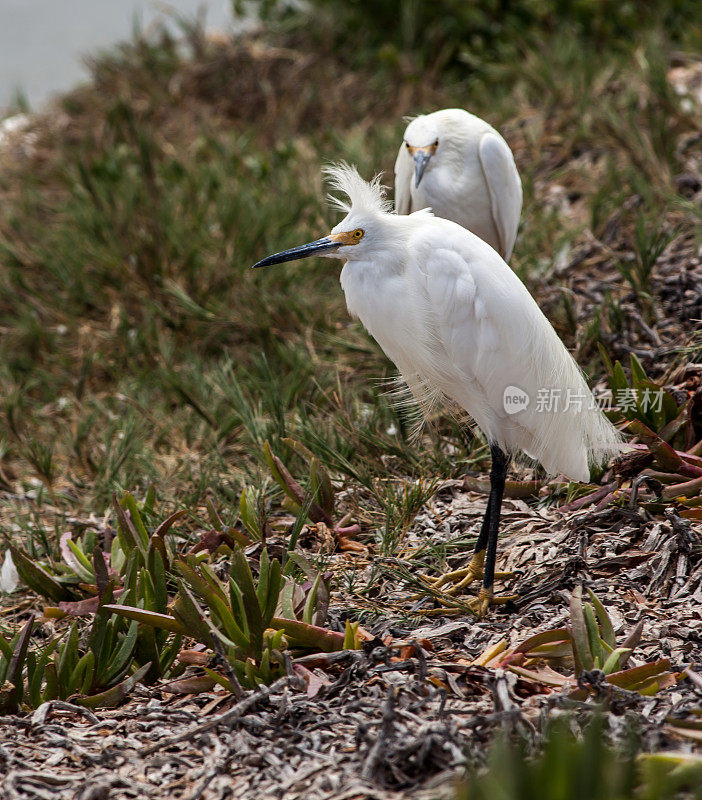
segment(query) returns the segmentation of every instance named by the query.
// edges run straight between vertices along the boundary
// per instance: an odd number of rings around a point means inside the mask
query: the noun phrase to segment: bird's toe
[[[478,619],[483,619],[487,614],[490,607],[509,603],[515,601],[519,595],[506,595],[494,596],[492,588],[481,587],[478,597],[468,604],[471,611],[473,611]]]

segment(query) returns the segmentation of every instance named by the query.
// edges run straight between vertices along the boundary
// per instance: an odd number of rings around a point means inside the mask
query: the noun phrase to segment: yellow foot
[[[518,595],[514,595],[494,596],[492,589],[488,589],[481,587],[477,598],[469,602],[468,606],[476,615],[478,619],[483,619],[486,615],[490,606],[505,604],[518,598]]]
[[[461,592],[465,587],[475,580],[482,580],[484,573],[485,550],[481,550],[474,555],[468,567],[450,572],[431,582],[430,589],[438,590],[447,584],[452,583],[453,585],[448,588],[443,590],[443,593],[451,596],[455,596]],[[503,579],[511,577],[513,573],[509,572],[496,572],[494,576],[497,579]]]

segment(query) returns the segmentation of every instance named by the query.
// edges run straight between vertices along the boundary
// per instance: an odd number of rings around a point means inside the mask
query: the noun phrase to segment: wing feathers
[[[482,137],[479,144],[479,160],[488,189],[493,220],[499,237],[501,254],[506,261],[510,259],[517,232],[522,203],[522,192],[521,183],[511,150],[503,139],[493,132],[487,132]]]
[[[579,368],[520,280],[490,247],[474,238],[471,248],[464,248],[462,238],[443,236],[425,256],[423,270],[428,314],[433,322],[435,343],[433,373],[425,376],[471,415],[488,438],[511,452],[521,449],[541,462],[549,474],[561,473],[580,481],[589,479],[588,461],[599,462],[621,450],[621,437],[596,406],[590,391]],[[529,397],[528,407],[513,414],[505,409],[505,391],[515,386]],[[551,406],[543,402],[544,392],[557,399]]]
[[[395,209],[397,214],[402,215],[410,214],[412,210],[411,193],[411,184],[413,177],[413,162],[407,152],[403,141],[398,154],[395,165]]]

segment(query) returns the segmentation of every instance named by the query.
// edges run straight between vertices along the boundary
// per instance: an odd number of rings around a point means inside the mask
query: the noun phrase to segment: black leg
[[[492,465],[490,475],[491,487],[486,509],[472,559],[468,567],[443,574],[431,584],[434,589],[439,589],[449,582],[454,584],[443,592],[449,595],[457,595],[472,581],[483,578],[483,585],[476,600],[477,607],[473,609],[480,618],[487,613],[488,605],[505,602],[514,597],[494,598],[492,592],[495,576],[495,568],[500,512],[509,458],[499,447],[491,444]],[[509,577],[509,573],[499,573],[499,577]]]
[[[493,485],[491,480],[491,487],[479,535],[476,543],[474,552],[477,554],[485,550],[488,540],[491,510],[491,504],[493,493]]]
[[[508,456],[496,445],[491,445],[492,466],[490,474],[491,490],[488,502],[488,507],[479,540],[483,539],[484,529],[488,527],[485,533],[486,543],[486,555],[484,568],[483,583],[484,590],[491,592],[494,580],[500,514],[506,476],[509,460]]]
[[[493,489],[491,484],[491,489],[489,494],[485,512],[482,523],[481,528],[475,547],[475,554],[485,550],[488,539],[490,523],[491,509],[491,502],[493,494]]]

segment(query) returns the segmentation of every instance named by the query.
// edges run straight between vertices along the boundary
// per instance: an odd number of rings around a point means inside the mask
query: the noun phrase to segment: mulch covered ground
[[[605,685],[596,672],[588,675],[590,698],[586,703],[570,698],[576,683],[558,686],[473,662],[504,638],[512,646],[538,631],[561,626],[568,620],[570,592],[579,580],[593,588],[608,610],[619,642],[642,620],[643,634],[629,667],[667,657],[674,674],[702,664],[702,552],[690,523],[672,515],[666,521],[649,518],[645,511],[614,508],[563,515],[554,510],[533,508],[520,500],[506,500],[499,568],[516,572],[506,585],[522,595],[515,605],[493,613],[480,622],[468,616],[428,618],[412,629],[405,620],[419,618],[434,602],[413,597],[402,577],[403,559],[357,564],[360,570],[379,566],[385,577],[378,605],[387,609],[368,629],[376,638],[361,651],[304,658],[306,680],[296,672],[237,702],[230,693],[177,696],[157,687],[139,687],[122,708],[94,713],[63,702],[46,704],[30,715],[0,718],[0,761],[3,795],[7,800],[117,798],[303,798],[332,796],[338,799],[450,796],[452,781],[468,763],[480,763],[489,742],[498,730],[517,731],[537,745],[547,716],[570,709],[582,723],[596,706],[606,709],[612,737],[624,736],[632,722],[640,729],[645,749],[691,751],[696,741],[674,724],[700,705],[702,687],[687,678],[651,697]],[[476,532],[485,499],[453,482],[444,486],[417,519],[407,537],[406,550]],[[555,667],[565,677],[573,677],[572,664]],[[466,553],[451,559],[452,566],[467,560]]]

